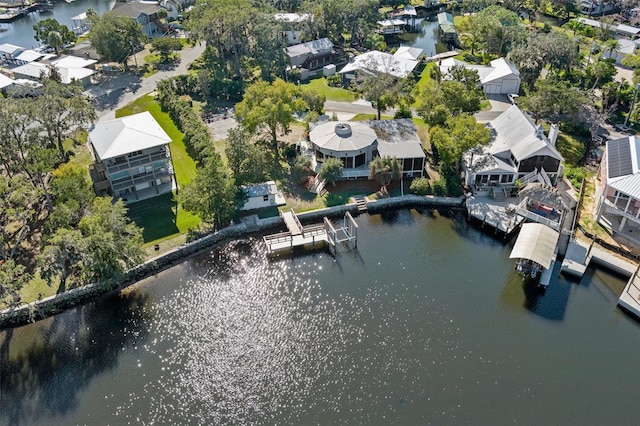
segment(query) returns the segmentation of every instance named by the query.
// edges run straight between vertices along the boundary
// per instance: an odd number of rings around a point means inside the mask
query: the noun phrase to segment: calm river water
[[[62,1],[56,1],[52,13],[33,13],[19,19],[11,23],[0,24],[0,44],[8,43],[27,48],[34,48],[39,46],[38,42],[34,39],[35,32],[32,27],[41,20],[53,18],[57,20],[60,24],[66,25],[70,30],[74,27],[71,18],[85,12],[88,8],[92,8],[100,15],[110,10],[114,4],[116,0],[76,0],[68,2]]]
[[[423,424],[640,425],[640,325],[615,308],[620,279],[600,271],[591,271],[582,282],[569,282],[557,277],[543,295],[523,285],[508,258],[510,246],[469,226],[459,213],[406,210],[359,218],[359,249],[342,248],[336,258],[320,253],[267,260],[261,239],[238,241],[186,261],[128,289],[125,294],[109,296],[40,322],[0,333],[1,395],[0,424],[61,424]]]

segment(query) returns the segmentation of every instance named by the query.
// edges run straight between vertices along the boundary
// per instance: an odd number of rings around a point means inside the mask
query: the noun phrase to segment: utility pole
[[[134,58],[134,61],[136,69],[137,71],[138,67],[136,53],[134,47],[133,41],[130,41],[130,45],[132,49],[132,54]]]
[[[640,83],[636,85],[634,97],[633,101],[630,108],[629,112],[626,117],[624,122],[624,126],[626,126],[628,122],[629,118],[633,112],[637,101],[638,93],[640,90]]]

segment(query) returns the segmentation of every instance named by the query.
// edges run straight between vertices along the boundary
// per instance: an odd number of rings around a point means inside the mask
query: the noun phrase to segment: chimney
[[[551,124],[548,136],[549,141],[551,145],[555,147],[558,135],[559,130],[558,129],[558,124]]]

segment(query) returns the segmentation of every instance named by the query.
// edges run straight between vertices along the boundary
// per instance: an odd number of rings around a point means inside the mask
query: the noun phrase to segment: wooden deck
[[[336,227],[329,219],[325,217],[322,224],[307,225],[303,227],[294,211],[292,210],[288,212],[282,212],[281,215],[289,231],[270,235],[263,237],[267,250],[271,254],[286,251],[291,251],[295,248],[300,247],[307,247],[313,249],[329,246],[330,249],[334,254],[337,243],[348,241],[353,241],[355,248],[357,237],[357,225],[351,215],[347,212],[344,217],[342,225]]]
[[[293,210],[286,212],[282,212],[281,216],[283,217],[285,224],[289,230],[292,235],[300,235],[302,232],[302,227],[298,219]]]
[[[466,199],[465,204],[469,217],[473,217],[482,223],[482,227],[486,224],[507,235],[514,231],[525,219],[510,211],[507,207],[510,203],[507,201],[502,202],[493,200],[487,197],[470,197]]]

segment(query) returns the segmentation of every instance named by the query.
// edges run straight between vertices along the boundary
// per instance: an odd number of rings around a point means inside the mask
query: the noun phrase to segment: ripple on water
[[[161,423],[171,420],[224,423],[298,422],[304,419],[327,419],[327,410],[337,414],[342,407],[351,407],[353,417],[363,421],[370,420],[366,407],[405,405],[422,392],[419,383],[429,378],[429,363],[440,364],[446,362],[446,351],[456,350],[455,327],[441,336],[427,334],[429,317],[445,323],[437,309],[425,317],[426,309],[415,310],[415,297],[410,289],[402,285],[392,291],[386,285],[377,285],[368,289],[365,296],[336,295],[324,290],[317,278],[324,265],[333,261],[324,255],[292,260],[268,261],[256,246],[235,243],[212,253],[202,270],[180,289],[152,306],[153,334],[163,337],[155,345],[162,346],[163,340],[168,342],[166,353],[158,352],[167,370],[160,381],[147,383],[144,396],[151,404],[150,420]],[[394,389],[410,388],[406,395],[394,395]],[[419,302],[424,309],[433,300],[425,298]],[[423,377],[416,377],[416,371],[422,371]]]

